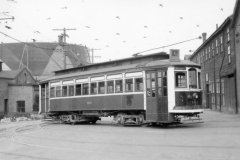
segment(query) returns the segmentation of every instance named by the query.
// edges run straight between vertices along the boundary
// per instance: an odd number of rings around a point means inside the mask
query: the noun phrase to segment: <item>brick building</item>
[[[3,71],[2,68],[2,63],[0,60],[0,118],[4,116],[5,115],[13,115],[20,114],[31,113],[35,111],[37,112],[38,110],[38,86],[36,86],[36,83],[28,69],[24,68],[18,70],[12,71]]]
[[[234,13],[225,20],[208,39],[205,35],[207,34],[203,33],[203,42],[201,46],[190,56],[190,60],[195,62],[201,65],[202,69],[201,81],[202,85],[203,93],[203,105],[207,108],[211,108],[211,109],[229,113],[238,113],[240,108],[238,104],[240,104],[240,82],[240,48],[239,44],[240,24],[239,10],[240,0],[237,0],[235,6]]]

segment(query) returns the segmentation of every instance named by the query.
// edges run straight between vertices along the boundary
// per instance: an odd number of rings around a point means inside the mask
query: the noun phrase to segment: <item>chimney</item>
[[[180,50],[178,49],[170,49],[170,61],[173,62],[179,62],[180,60]]]
[[[58,42],[61,46],[63,43],[63,35],[59,35],[58,38]]]
[[[216,24],[216,31],[218,28],[218,24]]]
[[[203,43],[206,41],[207,37],[207,33],[203,32],[205,33],[202,33],[202,39]]]

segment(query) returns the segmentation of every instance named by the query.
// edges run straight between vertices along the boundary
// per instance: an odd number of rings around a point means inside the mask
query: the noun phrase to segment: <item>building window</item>
[[[215,42],[216,46],[216,54],[220,53],[219,52],[219,50],[218,46],[219,48],[218,44],[218,40],[217,38]]]
[[[81,95],[81,91],[82,85],[80,84],[76,84],[76,88],[75,90],[76,94],[75,92],[76,95]]]
[[[176,72],[175,75],[175,84],[177,88],[186,88],[187,84],[186,77],[186,72]]]
[[[209,45],[208,50],[209,60],[211,57],[211,45],[210,47]]]
[[[223,36],[220,36],[220,52],[223,52]]]
[[[126,79],[125,82],[125,91],[128,92],[132,92],[133,90],[133,79]]]
[[[212,43],[212,57],[214,57],[215,53],[214,43]]]
[[[97,83],[91,83],[90,87],[91,85],[91,94],[94,95],[92,94],[97,94]]]
[[[207,49],[204,49],[205,55],[205,59],[207,62],[208,56],[208,54]]]
[[[221,80],[221,88],[222,96],[221,101],[222,99],[222,105],[225,105],[225,101],[224,90],[224,80]]]
[[[201,72],[198,72],[198,86],[200,90],[201,88]]]
[[[136,78],[135,81],[135,91],[143,91],[143,78]]]
[[[230,30],[228,26],[227,31],[227,42],[231,41],[230,40]]]
[[[105,92],[105,82],[99,82],[98,85],[98,93],[100,94],[104,94]]]
[[[208,80],[208,73],[207,72],[205,77],[206,79],[206,83]]]
[[[229,44],[227,48],[228,59],[228,63],[231,63],[231,49]]]
[[[123,83],[122,82],[124,81],[120,80],[116,80],[115,83],[116,83],[115,87],[115,91],[116,93],[123,92]]]
[[[21,112],[19,113],[24,112],[25,112],[25,101],[17,101],[17,112]]]

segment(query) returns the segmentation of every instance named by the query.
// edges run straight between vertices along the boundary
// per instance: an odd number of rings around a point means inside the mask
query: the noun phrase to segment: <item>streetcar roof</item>
[[[129,64],[127,65],[110,67],[97,69],[85,71],[82,71],[67,73],[59,75],[55,75],[49,78],[40,81],[43,82],[52,81],[62,79],[66,79],[66,78],[82,76],[82,77],[91,75],[95,75],[95,76],[108,73],[109,74],[113,73],[114,72],[128,72],[141,71],[148,68],[153,68],[162,67],[166,68],[170,66],[182,66],[195,67],[200,68],[200,65],[197,64],[193,62],[187,60],[175,61],[171,61],[168,59],[166,60],[159,60],[144,62],[133,64]]]

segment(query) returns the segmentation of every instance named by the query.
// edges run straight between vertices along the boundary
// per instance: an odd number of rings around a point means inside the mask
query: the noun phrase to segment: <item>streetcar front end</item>
[[[169,90],[169,107],[168,105],[169,112],[173,120],[174,121],[182,123],[186,123],[191,122],[191,123],[198,122],[202,122],[201,113],[203,113],[202,100],[201,78],[201,70],[199,66],[195,65],[177,65],[179,66],[174,66],[170,68],[169,67],[169,71],[173,73],[171,75],[174,77],[169,78],[171,84]]]

